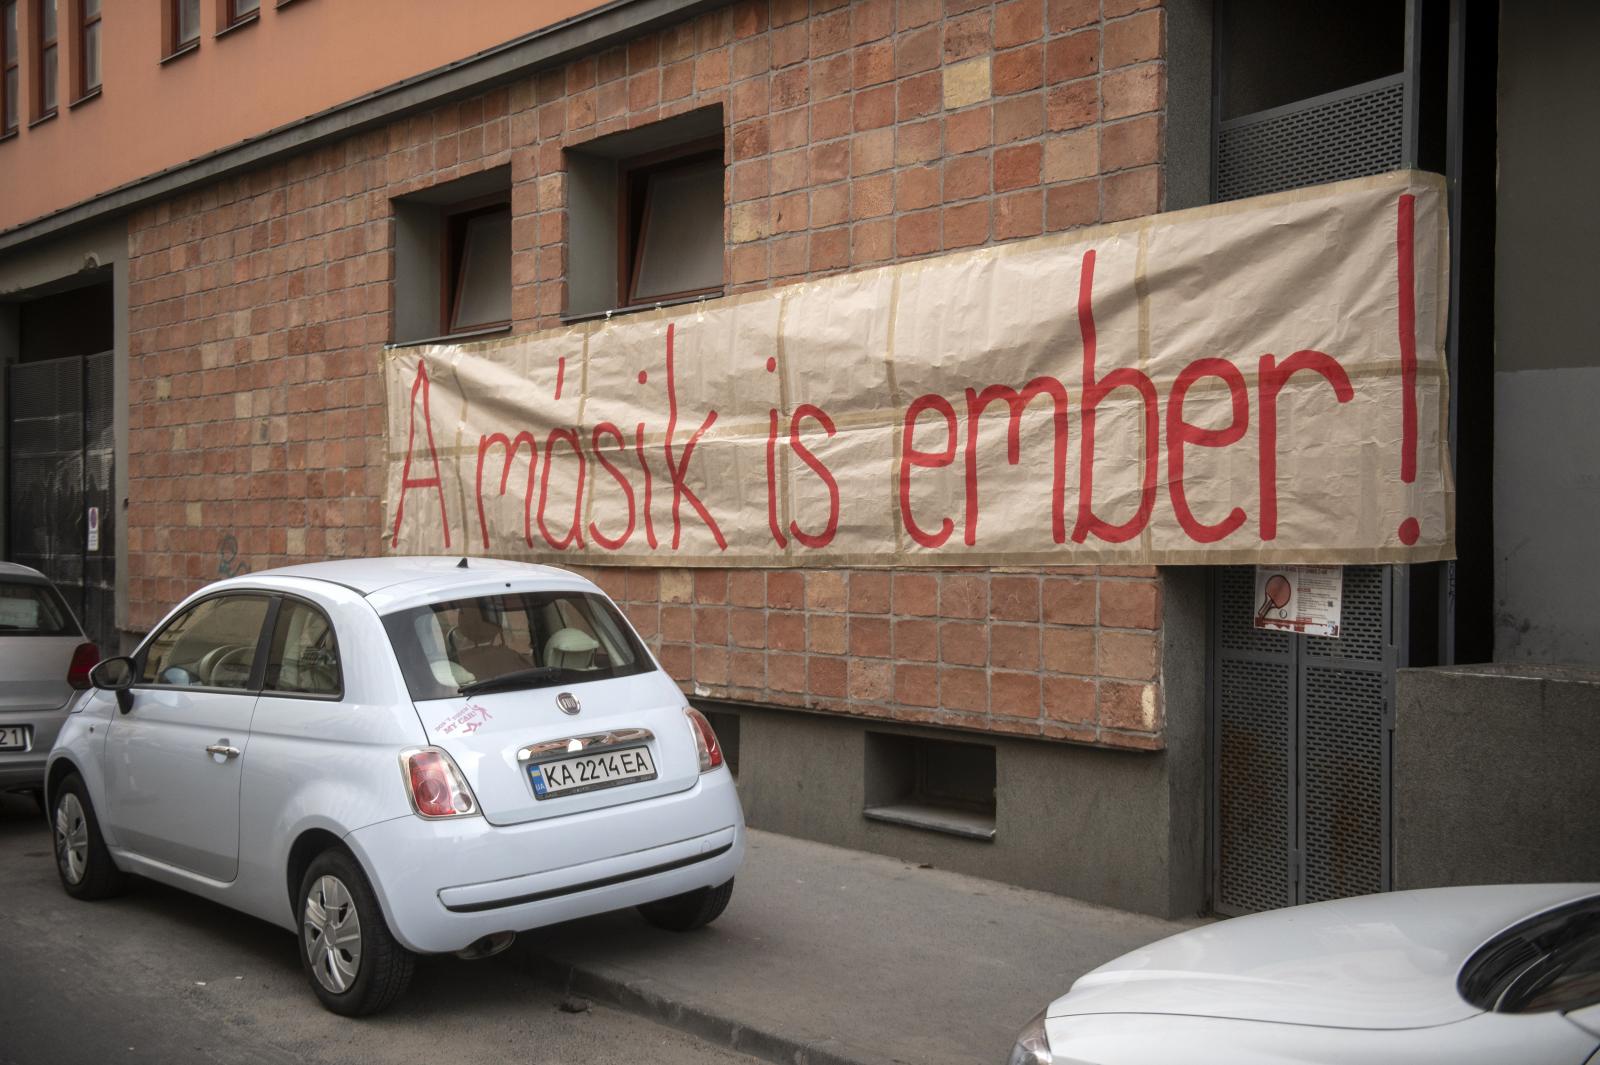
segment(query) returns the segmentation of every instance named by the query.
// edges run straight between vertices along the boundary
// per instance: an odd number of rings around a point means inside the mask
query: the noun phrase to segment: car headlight
[[[1022,1029],[1011,1051],[1007,1065],[1051,1065],[1054,1061],[1045,1026],[1045,1011],[1041,1011]]]

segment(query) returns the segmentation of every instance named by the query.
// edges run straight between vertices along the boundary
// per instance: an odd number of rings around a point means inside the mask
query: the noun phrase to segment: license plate
[[[648,749],[641,746],[562,758],[530,766],[529,775],[537,800],[559,795],[578,793],[633,782],[654,779],[657,775]]]
[[[0,751],[27,751],[30,746],[30,734],[31,730],[29,726],[11,726],[7,727],[0,727]]]

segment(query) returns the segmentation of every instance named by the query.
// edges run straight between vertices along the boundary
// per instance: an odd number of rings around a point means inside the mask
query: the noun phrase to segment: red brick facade
[[[567,222],[563,148],[695,108],[720,104],[726,123],[728,288],[730,292],[1151,212],[1160,206],[1164,12],[1150,0],[866,0],[738,3],[512,84],[140,211],[130,222],[130,626],[147,629],[180,596],[225,573],[304,560],[381,553],[384,429],[379,354],[391,334],[395,243],[392,198],[492,166],[512,167],[514,330],[554,326],[566,302]],[[1082,568],[1045,571],[589,571],[622,602],[685,689],[715,696],[1130,747],[1161,745],[1159,578],[1153,569]]]

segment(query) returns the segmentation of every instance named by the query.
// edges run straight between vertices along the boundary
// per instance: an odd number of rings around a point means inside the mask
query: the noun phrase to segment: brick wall
[[[1158,687],[1160,588],[1155,569],[1139,567],[1078,567],[1043,571],[583,569],[618,601],[684,689],[699,696],[786,705],[901,721],[1139,748],[1159,747],[1160,704]]]
[[[1160,201],[1163,13],[1153,0],[823,0],[738,3],[456,104],[451,104],[138,212],[130,222],[130,627],[145,629],[178,597],[216,576],[298,560],[381,553],[384,430],[379,358],[391,328],[395,196],[505,163],[512,172],[514,329],[554,326],[565,303],[567,217],[563,148],[699,107],[720,104],[726,120],[728,287],[735,291],[1156,211]],[[1160,745],[1159,579],[1154,570],[1105,568],[1028,571],[592,571],[625,606],[687,689],[736,698],[1133,747]]]

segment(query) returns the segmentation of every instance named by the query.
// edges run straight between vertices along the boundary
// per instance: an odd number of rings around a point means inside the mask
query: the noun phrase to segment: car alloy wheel
[[[354,900],[343,882],[334,875],[323,875],[313,884],[304,908],[303,929],[307,953],[313,973],[324,988],[336,994],[345,992],[352,986],[360,970],[362,947],[361,923]]]
[[[57,807],[54,823],[55,844],[57,860],[64,878],[69,884],[76,885],[82,882],[87,868],[89,857],[89,828],[85,812],[76,795],[70,792],[63,795]]]

